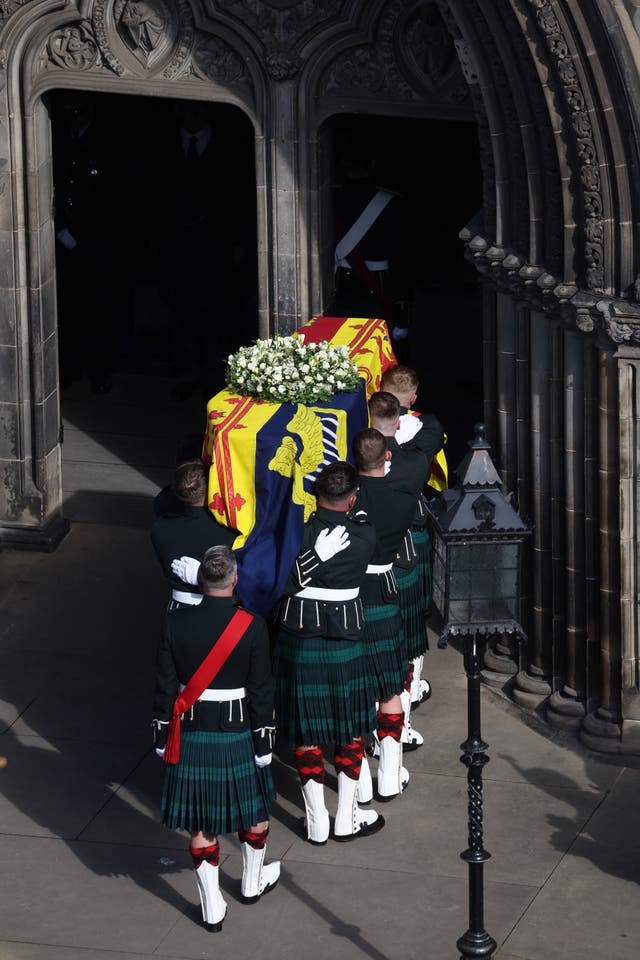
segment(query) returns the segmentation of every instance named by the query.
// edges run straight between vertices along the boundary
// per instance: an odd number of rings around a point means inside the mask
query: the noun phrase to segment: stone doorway
[[[379,222],[381,229],[373,244],[382,244],[391,260],[393,319],[387,317],[391,330],[397,322],[401,338],[404,325],[408,323],[408,336],[393,341],[397,359],[417,369],[421,382],[419,407],[438,415],[448,434],[449,467],[455,468],[464,455],[475,423],[482,419],[482,292],[478,273],[465,258],[459,230],[473,218],[482,205],[482,180],[476,126],[473,122],[355,114],[335,116],[324,125],[330,131],[332,200],[330,207],[334,218],[325,227],[339,235],[348,225],[340,221],[341,193],[354,183],[366,193],[382,186],[397,193]],[[349,311],[352,301],[338,291],[331,298],[324,313]],[[327,242],[322,248],[333,253],[333,246]],[[358,203],[347,204],[350,213]]]
[[[238,108],[227,105],[103,93],[52,91],[44,98],[51,120],[56,248],[56,279],[62,436],[62,480],[65,515],[72,521],[101,521],[132,524],[149,523],[151,497],[170,479],[177,450],[196,456],[204,431],[205,401],[222,386],[225,355],[239,344],[258,335],[254,136],[251,124]],[[202,199],[197,204],[197,218],[214,215],[194,228],[183,214],[189,201],[182,178],[187,161],[181,154],[180,124],[209,124],[210,151],[225,150],[224,182],[205,182],[220,169],[207,153],[200,163]],[[236,244],[223,276],[236,278],[227,290],[215,282],[217,250],[226,255],[226,245]],[[215,220],[217,197],[224,214]],[[218,229],[220,237],[206,235]],[[192,347],[199,349],[195,363]]]

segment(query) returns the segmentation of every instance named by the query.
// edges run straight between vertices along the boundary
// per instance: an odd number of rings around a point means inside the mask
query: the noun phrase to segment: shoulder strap
[[[341,265],[341,261],[346,259],[363,238],[382,212],[394,195],[384,190],[378,190],[353,224],[335,247],[335,270]]]
[[[237,610],[227,626],[174,702],[171,720],[169,726],[164,758],[166,763],[175,764],[179,759],[180,729],[180,717],[196,702],[218,673],[243,636],[253,619],[253,615],[244,610]]]

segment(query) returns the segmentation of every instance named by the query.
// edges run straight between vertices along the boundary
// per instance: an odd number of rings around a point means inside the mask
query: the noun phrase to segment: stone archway
[[[461,232],[485,285],[485,417],[506,488],[516,490],[521,510],[532,516],[536,530],[524,606],[531,642],[521,665],[501,646],[491,651],[487,671],[513,685],[515,699],[530,706],[546,702],[552,722],[581,727],[586,741],[613,750],[640,751],[640,658],[636,600],[638,589],[637,497],[638,451],[637,389],[640,339],[635,232],[640,57],[635,0],[514,0],[494,5],[475,0],[252,0],[74,0],[10,0],[1,5],[0,174],[0,272],[3,367],[2,536],[9,543],[52,547],[62,534],[57,390],[50,357],[55,353],[49,135],[40,95],[53,86],[213,99],[237,104],[249,115],[256,129],[262,329],[288,330],[322,307],[327,287],[327,256],[320,223],[324,188],[319,131],[331,112],[380,110],[397,116],[424,116],[433,105],[433,74],[443,70],[437,36],[457,51],[451,77],[464,76],[480,132],[484,178],[483,214]]]

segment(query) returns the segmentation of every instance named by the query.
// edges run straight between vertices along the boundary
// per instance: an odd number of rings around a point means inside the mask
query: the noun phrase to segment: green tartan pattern
[[[261,768],[255,767],[253,738],[250,730],[239,732],[181,731],[179,762],[175,765],[167,765],[161,807],[161,821],[172,829],[183,829],[191,833],[202,831],[209,834],[227,833],[248,828],[269,819],[269,806],[275,795],[269,766]]]
[[[329,743],[348,744],[358,737],[373,731],[376,725],[376,710],[363,642],[331,639],[298,637],[281,629],[275,636],[273,670],[275,682],[276,723],[279,737],[290,746],[315,745]]]
[[[372,681],[372,685],[376,700],[383,701],[394,695],[402,693],[404,686],[404,679],[408,676],[406,651],[402,621],[398,605],[393,602],[374,605],[365,605],[364,645],[369,661],[368,670]]]
[[[406,647],[408,659],[412,660],[423,654],[428,647],[427,625],[424,610],[424,603],[422,585],[418,564],[411,569],[404,569],[394,564],[393,568],[399,590],[399,604],[404,628]]]
[[[431,601],[431,544],[430,535],[427,527],[420,529],[412,529],[411,534],[412,540],[418,556],[418,564],[419,573],[423,586],[423,592],[425,612],[425,616],[428,614]]]

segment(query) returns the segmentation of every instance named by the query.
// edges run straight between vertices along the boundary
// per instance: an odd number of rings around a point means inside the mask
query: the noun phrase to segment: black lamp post
[[[481,660],[484,643],[490,635],[509,633],[521,640],[527,639],[519,623],[519,583],[522,545],[530,530],[500,490],[501,481],[490,457],[483,424],[477,424],[469,453],[457,469],[458,483],[429,504],[431,532],[433,545],[432,583],[432,605],[440,625],[440,643],[445,645],[448,637],[458,636],[464,639],[464,659],[467,678],[468,738],[461,746],[461,761],[467,768],[468,798],[468,848],[460,855],[469,865],[469,929],[456,943],[462,959],[493,957],[497,944],[484,928],[484,864],[491,854],[483,848],[483,798],[482,769],[489,761],[488,746],[481,737],[480,704]]]

